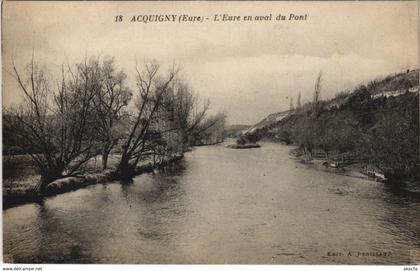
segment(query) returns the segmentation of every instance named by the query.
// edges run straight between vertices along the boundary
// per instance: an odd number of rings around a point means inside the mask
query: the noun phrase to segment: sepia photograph
[[[2,265],[37,264],[196,264],[401,266],[419,266],[420,260],[419,66],[419,1],[116,1],[3,1],[2,9]]]

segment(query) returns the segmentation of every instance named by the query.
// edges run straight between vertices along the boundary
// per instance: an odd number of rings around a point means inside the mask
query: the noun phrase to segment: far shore
[[[380,180],[362,173],[363,168],[366,164],[358,163],[354,163],[341,166],[337,168],[331,167],[327,165],[329,161],[328,159],[314,158],[309,160],[304,158],[303,155],[297,155],[298,146],[293,146],[296,147],[289,152],[289,156],[293,159],[314,169],[331,173],[335,174],[359,179],[373,182],[384,183],[390,184],[393,187],[402,192],[417,195],[420,193],[420,187],[412,182],[394,182],[391,180]],[[278,144],[283,144],[278,142],[274,142]]]
[[[299,149],[296,147],[289,152],[289,155],[295,159],[297,159],[300,163],[308,165],[315,169],[333,173],[344,176],[352,177],[371,181],[384,182],[368,176],[362,173],[363,164],[357,163],[347,164],[343,166],[337,167],[332,167],[328,165],[331,160],[329,159],[319,158],[313,157],[308,159],[307,155],[299,155]]]

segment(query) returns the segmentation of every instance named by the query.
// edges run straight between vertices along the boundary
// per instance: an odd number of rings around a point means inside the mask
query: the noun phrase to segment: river
[[[291,159],[288,154],[291,147],[264,142],[262,148],[240,150],[227,148],[223,145],[199,147],[187,153],[177,169],[165,173],[140,175],[130,184],[113,183],[96,185],[46,199],[43,204],[26,204],[3,211],[3,248],[5,256],[17,262],[92,263],[229,263],[304,264],[409,264],[414,250],[420,250],[420,200],[416,197],[397,194],[384,184],[317,170]]]

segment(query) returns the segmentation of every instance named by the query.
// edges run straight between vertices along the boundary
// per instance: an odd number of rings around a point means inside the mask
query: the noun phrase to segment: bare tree
[[[96,116],[98,123],[98,134],[99,140],[102,144],[102,165],[103,169],[107,169],[108,157],[111,151],[121,138],[123,135],[121,127],[122,126],[121,122],[125,115],[126,111],[125,110],[131,98],[131,93],[126,84],[127,74],[122,70],[116,71],[114,58],[106,58],[101,65],[98,60],[94,61],[100,66],[101,74],[101,88],[98,89],[98,92],[93,101],[95,106]]]
[[[191,90],[187,83],[181,80],[177,80],[174,84],[173,98],[174,118],[177,126],[181,135],[183,148],[185,149],[193,144],[192,140],[194,134],[195,136],[199,133],[205,131],[203,124],[205,122],[208,109],[209,111],[210,104],[209,100],[200,101],[199,96]],[[213,124],[207,127],[210,128]]]
[[[225,125],[226,121],[226,113],[222,112],[215,115],[207,117],[198,127],[195,132],[192,136],[194,139],[194,145],[203,145],[214,144],[222,142],[224,138]]]
[[[126,136],[123,142],[121,159],[118,168],[119,173],[123,179],[130,179],[134,173],[135,168],[140,160],[144,158],[152,141],[160,132],[153,131],[153,123],[160,108],[163,104],[164,97],[170,88],[170,84],[173,80],[177,72],[174,68],[164,77],[158,76],[159,66],[155,61],[151,63],[145,63],[143,72],[137,69],[137,87],[138,93],[136,104],[136,110]]]
[[[93,115],[93,100],[99,86],[99,71],[95,65],[91,65],[87,60],[77,65],[74,71],[62,69],[61,78],[55,85],[54,89],[46,72],[32,57],[23,74],[19,72],[14,64],[11,74],[16,80],[24,98],[23,104],[19,107],[8,109],[4,120],[9,127],[13,127],[18,138],[19,146],[24,152],[31,156],[41,173],[41,177],[36,189],[40,193],[44,192],[45,186],[59,177],[77,174],[82,165],[97,153],[97,146],[94,131],[95,123]]]

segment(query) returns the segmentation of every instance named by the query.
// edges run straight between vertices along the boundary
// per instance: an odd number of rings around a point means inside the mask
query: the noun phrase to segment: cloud
[[[184,73],[200,96],[209,98],[212,102],[213,111],[226,110],[230,123],[255,123],[270,113],[288,108],[290,98],[301,91],[303,100],[310,100],[315,79],[320,69],[325,73],[321,97],[328,98],[340,91],[381,76],[415,66],[418,60],[418,2],[330,2],[326,3],[302,2],[262,2],[258,6],[248,2],[188,2],[183,5],[167,2],[126,2],[122,3],[106,2],[44,2],[30,3],[8,2],[4,4],[3,49],[4,69],[10,69],[11,57],[21,66],[29,60],[34,48],[37,57],[52,70],[57,69],[62,61],[74,62],[82,59],[86,55],[114,55],[119,65],[127,70],[129,78],[133,79],[136,60],[141,63],[145,59],[157,59],[166,66],[175,62],[181,65]],[[292,23],[276,22],[204,23],[170,24],[114,23],[116,13],[126,16],[145,14],[193,14],[211,17],[215,14],[225,13],[233,15],[291,13],[308,14],[308,21]],[[12,78],[4,75],[3,101],[5,105],[18,102],[20,97]]]

